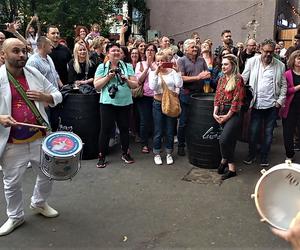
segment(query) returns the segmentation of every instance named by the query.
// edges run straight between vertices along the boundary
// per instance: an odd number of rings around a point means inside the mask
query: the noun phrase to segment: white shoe
[[[32,167],[31,162],[28,162],[27,167],[27,169]]]
[[[174,163],[173,159],[171,154],[167,154],[166,159],[167,165],[170,165]]]
[[[174,144],[177,144],[178,142],[178,137],[176,136],[174,136]]]
[[[160,155],[158,154],[154,156],[154,161],[156,165],[162,165],[162,160]]]
[[[31,203],[30,208],[33,212],[41,214],[46,217],[51,218],[57,217],[59,215],[58,211],[57,211],[46,203],[45,203],[43,207],[39,207],[35,206],[32,204]]]
[[[0,171],[2,171],[2,166],[0,164]]]
[[[10,233],[19,226],[23,224],[24,222],[24,218],[14,219],[9,218],[1,227],[0,230],[0,236],[2,236],[6,235]]]
[[[109,143],[109,147],[113,147],[118,144],[117,139],[115,138],[110,138]]]

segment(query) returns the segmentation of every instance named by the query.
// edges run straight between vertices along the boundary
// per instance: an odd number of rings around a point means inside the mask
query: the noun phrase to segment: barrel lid
[[[77,155],[82,149],[82,142],[79,136],[73,133],[69,132],[60,131],[51,134],[47,136],[43,142],[42,147],[43,151],[47,154],[51,156],[58,157],[69,157],[75,155]]]

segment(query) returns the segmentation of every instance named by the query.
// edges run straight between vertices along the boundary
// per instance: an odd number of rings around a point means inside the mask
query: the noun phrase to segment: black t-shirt
[[[239,56],[239,66],[240,74],[242,74],[245,67],[245,66],[247,59],[248,59],[254,56],[255,54],[255,52],[254,52],[250,54],[246,53],[246,50],[245,50],[241,52]]]
[[[87,68],[87,72],[86,71],[86,63],[79,63],[81,71],[80,73],[77,73],[74,68],[74,59],[73,59],[69,62],[68,67],[69,65],[68,74],[68,82],[69,84],[73,84],[76,80],[84,80],[92,78],[94,78],[96,67],[94,63],[90,63],[92,64]],[[92,86],[93,84],[94,83],[89,84]],[[87,73],[87,77],[86,74],[86,72]]]
[[[72,57],[71,53],[67,47],[59,44],[57,47],[53,48],[51,53],[49,55],[52,59],[54,63],[57,72],[58,72],[60,79],[64,85],[68,83],[68,74],[67,65],[69,61],[70,61]]]
[[[300,85],[300,75],[295,74],[292,70],[293,82],[294,82],[294,86]],[[297,102],[298,106],[300,103],[300,91],[296,91],[298,92],[295,92],[293,100],[293,102]]]

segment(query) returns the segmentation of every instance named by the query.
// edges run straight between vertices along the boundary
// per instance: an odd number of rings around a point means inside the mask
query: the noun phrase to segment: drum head
[[[263,220],[267,222],[274,227],[283,230],[287,230],[294,217],[295,217],[300,210],[300,169],[298,164],[291,164],[289,167],[288,164],[281,164],[272,168],[263,174],[263,175],[257,183],[255,189],[255,202],[257,209]]]
[[[76,155],[82,150],[82,142],[80,138],[80,137],[75,134],[70,132],[58,131],[47,136],[43,142],[42,148],[45,153],[51,156],[58,157],[62,158],[71,156]]]

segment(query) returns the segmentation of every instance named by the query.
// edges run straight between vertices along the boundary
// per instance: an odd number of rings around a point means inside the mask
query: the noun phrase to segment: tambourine
[[[261,221],[269,223],[273,227],[283,230],[287,230],[290,226],[293,220],[297,215],[300,210],[300,165],[287,160],[285,163],[277,165],[269,169],[268,171],[264,170],[261,171],[262,175],[255,187],[255,192],[250,196],[255,199],[255,204],[258,212],[261,217]]]

